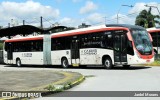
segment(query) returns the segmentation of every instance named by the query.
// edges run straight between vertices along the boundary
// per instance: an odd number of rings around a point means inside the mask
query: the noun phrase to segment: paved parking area
[[[0,70],[0,91],[49,91],[45,88],[51,85],[60,85],[64,86],[70,83],[74,83],[82,77],[82,74],[74,72],[68,71],[62,71],[44,70],[26,70],[22,68],[17,68],[20,70]]]
[[[0,71],[0,91],[21,91],[30,90],[31,88],[40,87],[40,86],[49,84],[65,78],[65,77],[67,77],[62,74],[58,72],[52,71]]]

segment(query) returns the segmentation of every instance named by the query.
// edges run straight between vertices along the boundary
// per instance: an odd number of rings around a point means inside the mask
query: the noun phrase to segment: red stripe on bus
[[[149,30],[148,32],[150,33],[155,32],[160,32],[160,30]]]
[[[128,28],[120,27],[115,27],[111,28],[107,28],[95,29],[83,31],[77,32],[73,32],[61,34],[52,35],[51,38],[63,37],[68,36],[78,35],[83,34],[87,34],[91,33],[104,31],[111,30],[125,30],[129,31],[129,29]],[[11,39],[4,41],[7,42],[16,42],[23,41],[36,40],[41,40],[44,38],[42,37],[33,37],[29,38],[25,38],[21,39],[23,38],[19,39]]]
[[[44,38],[42,37],[34,37],[30,38],[25,38],[17,39],[13,39],[5,40],[5,42],[14,42],[25,41],[38,40],[42,40]]]
[[[113,30],[125,30],[129,31],[129,29],[128,28],[118,27],[115,27],[111,28],[106,28],[96,29],[84,31],[77,32],[73,32],[61,34],[52,35],[51,37],[54,38],[62,37],[71,36],[84,34],[88,34],[96,32],[99,32]]]

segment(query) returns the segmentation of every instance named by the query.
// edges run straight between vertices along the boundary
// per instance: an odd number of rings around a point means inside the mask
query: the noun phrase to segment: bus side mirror
[[[130,47],[132,47],[132,41],[128,41],[129,48]]]

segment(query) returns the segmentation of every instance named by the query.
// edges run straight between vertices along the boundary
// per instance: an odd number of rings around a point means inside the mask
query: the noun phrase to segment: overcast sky
[[[40,16],[43,16],[44,25],[45,27],[52,26],[50,25],[58,22],[62,25],[72,26],[76,26],[82,23],[91,24],[91,25],[96,24],[100,24],[109,23],[107,24],[113,23],[117,23],[117,15],[119,11],[119,23],[128,24],[134,24],[135,19],[137,15],[140,11],[144,9],[149,9],[143,5],[147,4],[155,6],[160,10],[160,1],[158,0],[0,0],[0,25],[5,27],[9,24],[8,23],[21,25],[23,20],[25,20],[27,24],[31,24],[37,26],[41,25],[40,24]],[[153,14],[158,14],[157,8],[153,8],[152,11]],[[123,6],[121,5],[123,5],[133,5],[132,9],[131,7]]]

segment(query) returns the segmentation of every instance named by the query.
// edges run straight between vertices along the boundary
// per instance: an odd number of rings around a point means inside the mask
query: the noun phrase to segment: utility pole
[[[43,17],[41,15],[40,20],[40,26],[42,30],[43,28]]]
[[[25,25],[25,20],[23,20],[23,25]]]
[[[154,8],[156,8],[160,16],[160,12],[157,6],[151,6],[146,4],[146,5],[143,6]]]
[[[8,27],[10,28],[10,23],[8,23]]]

